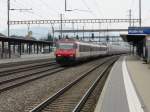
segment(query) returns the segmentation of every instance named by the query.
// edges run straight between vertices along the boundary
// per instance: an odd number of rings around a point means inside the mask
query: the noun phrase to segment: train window
[[[75,50],[77,48],[77,44],[74,44],[73,48],[74,46]]]
[[[82,45],[80,45],[79,50],[81,52],[85,51],[84,50],[84,46]]]
[[[90,50],[89,46],[85,45],[80,45],[79,49],[81,53],[82,52],[86,52],[90,51]]]
[[[57,47],[59,49],[74,49],[74,47],[75,47],[73,43],[59,43]]]

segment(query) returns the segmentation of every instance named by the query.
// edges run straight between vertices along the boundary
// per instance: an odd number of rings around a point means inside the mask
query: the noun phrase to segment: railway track
[[[54,62],[45,62],[41,64],[37,64],[37,63],[32,65],[30,64],[13,69],[12,68],[8,68],[1,70],[0,75],[0,93],[9,89],[12,89],[13,88],[29,82],[32,81],[36,80],[40,78],[45,77],[49,75],[51,75],[58,72],[65,70],[65,68],[61,67]]]
[[[40,59],[38,60],[34,60],[26,61],[14,62],[2,63],[0,64],[0,68],[4,68],[13,67],[11,66],[15,67],[23,65],[36,64],[44,62],[52,62],[55,60],[53,59]]]
[[[31,64],[27,64],[27,63],[24,65],[19,66],[15,67],[4,68],[0,70],[0,93],[13,88],[29,82],[45,77],[49,75],[51,75],[61,71],[66,70],[66,68],[59,66],[61,65],[56,64],[55,60],[50,62],[44,62]]]
[[[27,64],[23,65],[25,64],[21,65],[13,66],[11,67],[1,68],[0,73],[0,77],[1,77],[12,74],[26,71],[34,69],[46,67],[47,66],[56,65],[56,62],[54,61],[49,61],[47,62],[35,63],[31,64]]]
[[[82,110],[88,99],[100,82],[103,86],[108,74],[108,72],[113,64],[118,58],[119,57],[113,57],[115,58],[108,59],[102,62],[101,61],[99,65],[96,65],[89,70],[85,73],[81,74],[81,76],[76,79],[72,82],[63,88],[61,89],[56,93],[51,96],[40,104],[30,110],[30,112],[54,112],[68,112],[72,111],[73,112],[77,112],[81,110],[83,111],[85,110]],[[101,88],[103,87],[102,85]]]

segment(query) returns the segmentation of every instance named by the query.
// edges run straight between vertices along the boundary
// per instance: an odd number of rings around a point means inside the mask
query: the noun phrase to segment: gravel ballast
[[[7,91],[0,93],[0,112],[26,112],[30,110],[32,108],[40,103],[59,90],[79,76],[81,76],[79,75],[92,67],[94,62],[90,62],[82,65],[72,67],[64,71],[39,79],[23,85]]]

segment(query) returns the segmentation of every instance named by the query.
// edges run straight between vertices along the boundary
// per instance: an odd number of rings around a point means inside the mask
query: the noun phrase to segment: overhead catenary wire
[[[89,12],[90,13],[94,16],[97,16],[89,6],[85,0],[82,0],[82,1],[84,5],[88,10],[86,11],[84,9],[84,12]],[[83,11],[82,9],[81,11]]]
[[[18,8],[19,6],[20,10],[22,8],[27,8],[27,5],[29,7],[33,7],[31,6],[26,3],[23,4],[23,3],[15,0],[15,2],[14,6]],[[21,12],[26,15],[23,15],[23,17],[25,17],[31,15],[29,16],[33,15],[36,16],[40,17],[38,16],[43,17],[37,14],[36,15],[34,11],[33,13],[33,8],[32,11],[27,10],[25,11],[19,11]],[[19,12],[13,12],[15,13],[11,13],[15,15],[15,14]],[[21,15],[22,17],[22,14],[18,14]],[[26,5],[25,6],[25,4],[26,4]]]
[[[27,11],[29,13],[34,15],[38,15],[38,17],[41,16],[42,19],[44,16],[41,15],[41,14],[45,14],[40,12],[48,12],[49,11],[49,15],[54,15],[54,13],[52,14],[52,12],[51,12],[45,8],[45,5],[44,8],[43,7],[42,8],[40,7],[40,8],[37,8],[37,7],[35,8],[32,6],[31,2],[33,2],[34,3],[34,6],[36,4],[36,6],[41,6],[41,3],[43,3],[43,2],[40,2],[40,3],[36,1],[36,2],[34,0],[30,0],[30,2],[29,1],[26,1],[26,3],[22,4],[22,2],[19,2],[17,1],[19,3],[19,5],[26,7],[26,6],[33,7],[33,10],[29,12],[29,11]],[[42,4],[43,6],[44,4]],[[26,4],[26,5],[23,5]],[[39,15],[40,14],[40,15]]]
[[[37,7],[38,5],[39,7],[34,8],[35,11],[41,14],[48,13],[46,14],[52,15],[56,15],[48,9],[46,8],[45,4],[41,1],[39,0],[37,3],[37,0],[36,1],[36,3],[35,0],[31,0],[33,3],[34,1]],[[44,7],[43,8],[43,6],[44,6]]]
[[[11,6],[12,6],[10,10],[13,11],[12,15],[16,15],[16,13],[20,13],[20,12],[24,13],[30,13],[28,12],[32,13],[30,11],[32,10],[31,6],[30,8],[26,8],[28,7],[23,4],[19,2],[16,1],[16,0],[13,2],[12,0]],[[19,12],[18,12],[18,11],[19,11]]]
[[[88,10],[92,10],[90,8],[85,1],[86,0],[82,0],[83,3]]]
[[[47,4],[49,3],[47,3],[43,0],[39,2],[41,2],[46,8],[47,6],[47,9],[51,9],[46,11],[49,11],[51,13],[55,13],[53,12],[60,13],[58,11],[51,8],[52,7]],[[51,12],[51,10],[52,10],[52,11]]]
[[[33,16],[39,17],[40,19],[44,17],[40,14],[41,13],[41,10],[39,10],[37,9],[35,10],[35,7],[34,10],[30,11],[29,10],[23,11],[23,10],[19,12],[22,12],[23,14],[26,14],[22,16],[28,16],[28,15],[33,15],[30,17],[33,18]],[[12,3],[13,6],[14,6],[14,10],[17,7],[17,8],[20,8],[20,9],[24,7],[29,6],[30,7],[29,5],[27,5],[27,2],[26,5],[21,3],[21,2],[17,2],[16,0],[15,3]],[[14,12],[14,13],[12,13],[12,16],[14,14],[14,17],[16,13],[18,13],[19,10]],[[22,15],[22,14],[19,14],[19,15]],[[46,10],[43,10],[46,11]],[[32,7],[32,6],[31,6]],[[50,14],[51,15],[51,14]],[[35,33],[34,33],[35,34]]]
[[[100,6],[98,1],[97,0],[93,0],[95,4],[95,6],[96,6],[98,11],[98,15],[101,15],[99,16],[103,15],[103,12],[104,11],[100,10]]]

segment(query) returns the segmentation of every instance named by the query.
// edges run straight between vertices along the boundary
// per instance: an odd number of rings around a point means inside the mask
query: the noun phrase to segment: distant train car
[[[107,49],[108,49],[106,45],[100,45],[91,43],[83,42],[78,40],[70,39],[61,39],[63,40],[59,40],[56,45],[56,53],[55,51],[56,61],[59,63],[68,63],[84,60],[91,58],[98,57],[96,56],[102,55],[106,55],[108,51]]]
[[[108,46],[108,54],[106,55],[112,55],[123,54],[127,53],[126,54],[130,52],[130,48],[128,44],[128,46],[126,45],[123,44],[125,43],[118,44],[120,43],[115,42],[117,43],[113,42],[115,43],[109,43]]]

